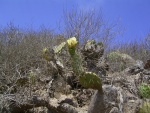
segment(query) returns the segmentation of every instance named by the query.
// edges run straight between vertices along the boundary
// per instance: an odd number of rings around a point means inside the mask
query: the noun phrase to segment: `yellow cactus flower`
[[[74,48],[77,44],[78,43],[75,37],[73,37],[69,39],[68,38],[67,43],[69,48]]]

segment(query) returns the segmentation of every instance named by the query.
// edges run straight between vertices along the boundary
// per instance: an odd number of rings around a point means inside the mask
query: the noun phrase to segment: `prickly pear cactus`
[[[62,42],[60,45],[56,46],[55,45],[52,49],[50,48],[44,48],[43,51],[43,58],[48,61],[52,61],[54,59],[55,55],[55,54],[60,53],[63,48],[65,47],[66,43],[67,42]]]
[[[58,53],[65,47],[66,43],[67,42],[62,42],[60,45],[56,46],[53,47],[54,52],[57,53]]]
[[[76,46],[78,43],[78,42],[75,37],[73,37],[67,40],[68,50],[72,58],[76,53]]]
[[[77,54],[76,49],[77,42],[75,37],[68,39],[67,42],[68,46],[68,50],[70,54],[72,60],[72,64],[73,70],[76,74],[77,75],[79,75],[79,81],[83,87],[84,86],[86,88],[90,88],[100,90],[98,91],[102,91],[102,86],[101,79],[94,73],[90,72],[86,72],[83,70],[82,63],[80,56]]]
[[[71,64],[72,62],[72,66],[74,73],[78,76],[80,76],[83,72],[82,62],[79,55],[76,53],[71,57],[72,61]]]
[[[47,56],[49,55],[48,51],[49,53],[48,48],[44,48],[42,51],[43,58],[49,61],[51,59]]]
[[[44,48],[43,51],[43,58],[48,61],[50,61],[54,58],[54,54],[55,53],[51,52],[50,48]]]
[[[67,40],[68,50],[68,51],[71,57],[71,62],[72,60],[71,64],[72,62],[72,66],[74,73],[78,76],[80,76],[83,71],[82,62],[80,57],[77,53],[76,50],[76,46],[78,42],[77,41],[75,37],[73,37]]]
[[[98,91],[102,91],[102,85],[101,80],[95,73],[89,72],[84,72],[79,78],[79,80],[81,84],[82,85],[86,88],[90,88],[100,90]]]

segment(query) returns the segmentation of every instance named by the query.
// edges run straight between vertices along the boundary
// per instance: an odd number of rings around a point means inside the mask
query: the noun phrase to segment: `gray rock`
[[[104,52],[104,48],[102,43],[96,43],[96,41],[94,40],[88,40],[84,47],[82,48],[82,52],[85,57],[85,58],[90,59],[98,59],[102,56]]]
[[[148,60],[147,60],[144,66],[144,69],[150,69],[150,59]]]

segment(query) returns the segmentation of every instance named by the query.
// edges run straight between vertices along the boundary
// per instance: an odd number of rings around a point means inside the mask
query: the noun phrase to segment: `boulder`
[[[87,42],[82,49],[82,51],[81,49],[83,56],[84,54],[85,59],[99,59],[104,53],[104,48],[102,43],[100,42],[98,43],[97,44],[95,40],[88,40]]]
[[[150,69],[150,59],[148,60],[147,60],[144,66],[144,69]]]

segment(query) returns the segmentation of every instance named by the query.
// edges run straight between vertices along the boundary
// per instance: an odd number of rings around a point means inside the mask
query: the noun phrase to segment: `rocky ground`
[[[146,65],[141,61],[135,61],[134,59],[123,57],[127,61],[126,66],[122,71],[114,72],[110,71],[111,69],[107,60],[104,56],[104,49],[102,43],[97,43],[93,41],[89,41],[86,45],[77,51],[82,54],[81,55],[83,63],[85,70],[96,73],[101,79],[103,83],[103,95],[99,95],[98,91],[93,89],[87,89],[81,86],[78,81],[78,77],[73,72],[71,67],[69,55],[65,47],[60,53],[56,55],[55,59],[51,61],[41,60],[40,62],[44,63],[47,65],[44,67],[33,68],[28,72],[28,76],[22,76],[15,78],[9,78],[4,75],[0,75],[0,112],[3,113],[87,113],[91,113],[90,110],[93,106],[98,109],[93,113],[138,113],[139,109],[144,101],[139,92],[139,87],[142,83],[146,83],[150,85],[150,60],[147,60]],[[99,104],[95,105],[95,101],[98,101],[99,98]],[[149,99],[145,100],[149,101]]]

